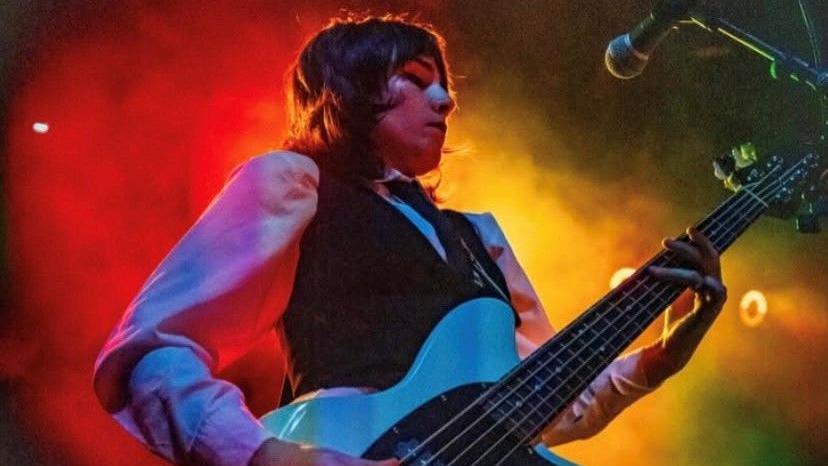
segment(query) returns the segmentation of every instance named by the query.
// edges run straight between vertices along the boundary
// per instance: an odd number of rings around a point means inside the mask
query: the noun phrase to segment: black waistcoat
[[[323,172],[320,178],[317,213],[303,235],[294,288],[283,322],[287,343],[289,377],[296,396],[321,388],[343,386],[389,388],[405,375],[429,333],[443,316],[455,306],[472,298],[484,296],[501,297],[489,286],[481,287],[457,275],[438,254],[419,230],[397,209],[368,188],[347,183]],[[459,213],[447,211],[475,256],[502,290],[507,289],[502,273],[488,255],[470,223]]]

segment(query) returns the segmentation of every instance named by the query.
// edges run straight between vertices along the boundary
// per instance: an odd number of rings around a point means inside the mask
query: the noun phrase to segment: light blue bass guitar
[[[446,315],[432,331],[403,380],[387,390],[371,394],[313,399],[288,405],[264,416],[261,422],[282,440],[318,446],[369,459],[399,458],[402,465],[433,466],[495,466],[572,465],[537,443],[538,434],[684,290],[676,286],[655,280],[644,271],[648,265],[679,266],[674,254],[663,250],[629,278],[522,362],[516,352],[513,311],[506,303],[487,297],[465,302]],[[721,253],[772,204],[789,202],[796,186],[801,185],[816,164],[817,156],[810,154],[786,169],[776,157],[761,171],[756,169],[744,186],[697,225]]]

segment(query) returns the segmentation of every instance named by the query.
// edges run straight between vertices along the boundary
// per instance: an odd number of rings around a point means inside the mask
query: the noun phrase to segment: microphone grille
[[[621,79],[630,79],[639,76],[647,64],[649,56],[638,51],[632,45],[629,33],[617,37],[610,42],[605,53],[605,65],[609,72],[615,77]]]

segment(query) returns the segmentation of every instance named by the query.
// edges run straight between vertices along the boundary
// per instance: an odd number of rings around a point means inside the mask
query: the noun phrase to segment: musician
[[[522,358],[555,334],[540,302],[492,215],[438,211],[417,178],[438,168],[443,153],[448,120],[455,106],[443,39],[431,27],[396,16],[358,18],[351,16],[335,20],[307,43],[292,68],[288,85],[290,132],[283,150],[255,157],[238,167],[218,196],[147,280],[104,346],[95,367],[95,390],[105,408],[131,433],[155,453],[175,463],[223,465],[392,465],[396,461],[373,462],[277,440],[249,413],[239,388],[212,375],[235,360],[267,333],[276,331],[287,360],[291,385],[298,399],[368,392],[389,388],[403,377],[430,330],[454,305],[484,295],[509,302],[515,311],[517,349]],[[657,277],[695,288],[698,307],[658,341],[614,361],[540,437],[549,446],[595,435],[622,410],[684,367],[726,299],[716,252],[704,235],[690,230],[691,245],[667,240],[665,246],[686,259],[687,269],[652,269]]]

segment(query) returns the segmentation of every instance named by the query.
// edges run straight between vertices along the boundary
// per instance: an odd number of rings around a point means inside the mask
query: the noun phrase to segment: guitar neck
[[[561,412],[671,303],[677,298],[684,288],[674,284],[659,281],[646,272],[648,266],[676,267],[680,265],[674,253],[663,249],[624,282],[592,306],[551,340],[534,352],[496,385],[487,404],[506,407],[495,411],[527,440],[533,438],[557,415]],[[730,197],[704,219],[696,224],[696,228],[709,238],[719,253],[723,253],[768,207],[762,194],[743,189]],[[679,237],[679,241],[690,241],[686,234]]]

